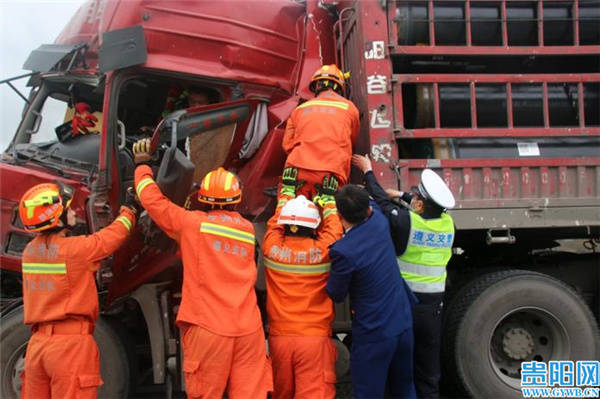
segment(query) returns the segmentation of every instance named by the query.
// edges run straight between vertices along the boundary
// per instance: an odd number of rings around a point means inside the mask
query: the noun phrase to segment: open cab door
[[[192,182],[199,182],[209,171],[221,166],[228,168],[231,164],[241,147],[250,117],[256,109],[257,101],[251,100],[241,100],[232,102],[216,104],[175,111],[162,120],[155,130],[152,139],[152,149],[159,152],[164,149],[159,168],[156,176],[156,180],[163,193],[178,205],[183,205],[188,193],[185,188],[191,189]]]
[[[193,183],[201,181],[205,174],[220,166],[228,168],[235,163],[252,116],[257,108],[259,100],[240,100],[185,109],[173,112],[163,119],[156,128],[152,137],[152,148],[160,161],[155,171],[155,179],[164,195],[177,205],[184,206],[187,198],[193,189]],[[142,234],[130,244],[135,247],[136,256],[132,256],[127,263],[115,264],[114,277],[109,287],[108,301],[130,292],[138,286],[179,262],[176,254],[174,242],[158,229],[146,214],[142,214],[139,223]]]

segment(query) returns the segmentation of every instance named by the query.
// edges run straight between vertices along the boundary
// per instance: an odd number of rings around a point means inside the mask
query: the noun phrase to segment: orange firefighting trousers
[[[100,364],[98,348],[92,334],[93,325],[88,322],[70,319],[58,322],[41,323],[33,327],[34,332],[27,346],[25,365],[25,370],[22,376],[23,383],[21,391],[21,399],[43,399],[47,398],[60,399],[96,399],[99,386],[103,384],[100,375]]]
[[[266,398],[268,392],[272,392],[272,374],[270,362],[266,355],[266,348],[264,335],[262,327],[248,335],[236,337],[221,336],[213,333],[199,326],[186,324],[182,327],[184,362],[183,368],[185,379],[187,398],[220,399],[227,388],[228,399]]]
[[[335,365],[337,351],[330,337],[286,336],[269,336],[269,350],[273,364],[274,388],[273,399],[331,399],[335,397],[335,384],[336,380]]]

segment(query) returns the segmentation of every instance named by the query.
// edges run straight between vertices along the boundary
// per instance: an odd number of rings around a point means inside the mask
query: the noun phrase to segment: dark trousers
[[[413,327],[415,339],[414,348],[414,378],[417,395],[419,399],[439,399],[440,363],[441,339],[442,309],[444,293],[426,294],[415,293],[420,302],[413,306]]]
[[[417,399],[413,381],[413,330],[408,329],[396,337],[365,343],[353,341],[351,352],[351,373],[355,399],[379,399],[383,398],[387,383],[391,397]]]

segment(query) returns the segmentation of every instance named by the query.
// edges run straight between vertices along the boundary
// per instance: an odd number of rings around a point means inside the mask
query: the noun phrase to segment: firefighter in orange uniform
[[[274,399],[295,398],[317,399],[334,398],[336,377],[335,370],[336,350],[331,338],[331,325],[334,318],[333,304],[325,290],[329,269],[328,246],[342,237],[342,226],[338,217],[334,196],[338,183],[333,176],[326,176],[315,200],[322,207],[323,221],[320,227],[320,213],[317,206],[303,196],[295,196],[298,171],[294,168],[289,167],[284,170],[278,204],[275,214],[269,221],[263,243],[263,249],[267,287],[267,309],[269,320],[269,348],[273,363],[274,385]]]
[[[296,167],[298,171],[298,179],[306,182],[297,192],[310,198],[315,194],[315,185],[320,183],[327,174],[333,174],[341,186],[347,183],[349,177],[351,164],[352,148],[358,136],[360,126],[359,113],[355,105],[344,97],[347,76],[334,65],[324,65],[316,71],[311,80],[309,88],[315,94],[315,98],[305,102],[294,109],[287,123],[282,145],[284,150],[287,155],[286,166]]]
[[[229,399],[265,398],[272,389],[272,380],[270,364],[267,358],[264,333],[254,288],[257,275],[255,260],[255,242],[253,225],[233,209],[241,200],[241,187],[236,176],[222,168],[211,171],[204,178],[198,191],[198,199],[206,210],[190,211],[176,205],[163,195],[154,180],[151,168],[143,164],[151,160],[150,139],[143,139],[134,144],[133,149],[136,163],[135,180],[137,195],[149,215],[164,232],[178,242],[182,253],[183,271],[182,299],[176,322],[182,332],[183,368],[188,398],[221,399],[226,388]]]
[[[97,397],[98,386],[102,385],[98,348],[92,335],[99,312],[98,296],[94,277],[102,259],[112,254],[125,242],[135,225],[136,205],[132,196],[128,198],[119,215],[109,226],[94,234],[85,236],[67,236],[68,230],[76,224],[75,213],[70,207],[74,192],[72,188],[60,183],[47,183],[34,186],[23,195],[19,205],[20,216],[26,230],[38,233],[24,250],[22,259],[24,323],[30,325],[33,334],[27,346],[21,397],[27,399],[57,398],[61,399],[76,398],[92,399]]]

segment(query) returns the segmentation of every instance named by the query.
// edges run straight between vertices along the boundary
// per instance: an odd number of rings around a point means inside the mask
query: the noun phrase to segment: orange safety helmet
[[[198,191],[198,202],[214,205],[225,205],[236,204],[241,201],[241,186],[237,176],[221,167],[208,173],[206,175],[203,179],[199,190]]]
[[[61,216],[70,205],[73,197],[74,189],[68,186],[60,183],[43,183],[30,188],[23,196],[19,205],[19,214],[25,229],[31,232],[38,232],[50,229],[56,227],[60,220]]]
[[[308,88],[314,93],[316,89],[316,83],[321,80],[333,81],[333,83],[331,88],[335,90],[336,88],[335,86],[336,84],[340,86],[342,93],[345,92],[345,88],[346,80],[350,76],[349,72],[344,73],[334,64],[329,65],[323,65],[314,73]]]

